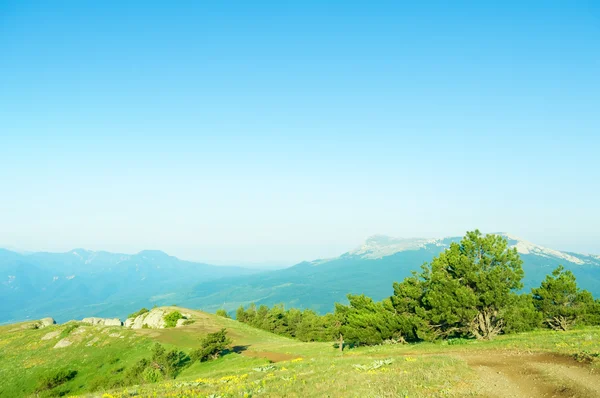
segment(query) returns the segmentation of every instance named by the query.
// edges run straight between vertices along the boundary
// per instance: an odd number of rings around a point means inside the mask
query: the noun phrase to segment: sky
[[[338,255],[357,246],[369,235],[384,234],[400,237],[462,236],[467,230],[504,231],[536,243],[561,250],[600,254],[600,1],[407,2],[361,1],[161,1],[71,1],[49,2],[0,0],[0,245],[25,250],[65,251],[78,247],[129,253],[157,248],[182,258],[221,264],[286,264]]]

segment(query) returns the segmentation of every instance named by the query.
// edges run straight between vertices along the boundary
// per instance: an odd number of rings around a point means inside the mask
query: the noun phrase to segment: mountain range
[[[365,294],[378,300],[392,294],[392,282],[401,280],[447,248],[451,243],[460,241],[460,237],[433,239],[401,239],[380,235],[369,237],[360,247],[333,258],[303,262],[288,268],[265,272],[238,267],[217,266],[180,260],[159,251],[145,251],[132,255],[90,251],[78,249],[65,253],[37,253],[21,254],[0,248],[0,323],[51,316],[60,321],[88,316],[123,317],[143,306],[178,304],[210,311],[223,308],[232,313],[238,306],[252,303],[271,305],[281,303],[288,307],[310,308],[322,313],[332,310],[335,302],[346,302],[346,294]],[[556,266],[563,265],[577,276],[579,286],[600,297],[600,256],[564,252],[540,246],[503,233],[511,247],[516,247],[523,260],[525,292],[539,284]]]
[[[152,305],[155,300],[166,299],[181,288],[188,288],[194,284],[226,277],[248,275],[258,271],[239,267],[227,267],[184,261],[160,251],[143,251],[133,255],[76,249],[65,253],[54,253],[42,252],[21,254],[0,248],[0,323],[51,316],[61,321],[88,316],[121,316],[142,306]]]

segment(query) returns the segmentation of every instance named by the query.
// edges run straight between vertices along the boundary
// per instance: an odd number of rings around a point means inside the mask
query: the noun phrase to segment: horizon
[[[130,256],[138,255],[144,252],[159,252],[166,255],[174,257],[180,260],[212,265],[219,266],[226,266],[256,269],[261,269],[266,271],[287,268],[305,262],[324,260],[328,260],[358,250],[368,241],[377,238],[387,238],[395,240],[440,240],[452,238],[462,238],[463,235],[451,236],[429,237],[398,237],[382,234],[374,234],[365,238],[360,244],[350,248],[333,256],[316,258],[305,258],[291,262],[287,261],[243,261],[231,262],[216,260],[214,261],[202,259],[187,258],[182,256],[159,249],[144,249],[134,252],[118,252],[101,249],[96,250],[80,247],[62,251],[44,250],[25,250],[0,244],[0,249],[11,251],[23,255],[27,255],[39,253],[68,254],[80,250],[93,253],[100,252]],[[509,240],[515,240],[526,243],[530,243],[538,247],[557,250],[563,253],[571,253],[589,256],[598,256],[600,253],[580,252],[558,249],[539,244],[524,238],[516,236],[508,232],[482,232],[485,234],[499,235]]]
[[[67,251],[77,247],[115,252],[134,252],[150,248],[213,264],[296,262],[337,256],[372,235],[441,237],[462,235],[467,229],[504,230],[545,247],[577,253],[600,253],[600,213],[598,209],[600,170],[600,73],[600,4],[508,1],[501,7],[484,4],[319,3],[185,4],[174,7],[157,2],[63,3],[59,6],[28,1],[0,1],[0,88],[0,181],[0,243],[26,250]]]

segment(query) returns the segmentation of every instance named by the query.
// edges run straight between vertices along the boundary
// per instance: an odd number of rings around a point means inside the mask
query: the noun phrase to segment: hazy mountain
[[[246,305],[252,303],[272,305],[278,303],[301,308],[311,308],[321,312],[331,311],[335,302],[346,302],[346,293],[358,294],[363,293],[376,299],[381,299],[392,294],[392,282],[401,280],[448,247],[450,243],[461,241],[460,236],[438,239],[401,239],[378,235],[366,240],[363,245],[338,257],[301,263],[286,269],[240,278],[226,278],[209,283],[198,284],[191,292],[179,296],[178,301],[185,305],[211,310],[222,307],[232,311],[241,304]],[[507,234],[503,234],[508,240],[510,245],[517,248],[524,262],[525,278],[524,282],[526,291],[539,284],[544,277],[560,264],[573,271],[581,287],[591,291],[596,297],[600,297],[600,256],[563,252],[547,248],[519,239]]]
[[[400,239],[379,235],[366,240],[361,246],[338,257],[301,263],[286,269],[264,272],[237,267],[219,266],[183,261],[159,251],[145,251],[131,255],[76,249],[66,253],[37,253],[23,254],[0,249],[0,322],[51,316],[61,321],[91,316],[123,317],[143,306],[178,304],[212,311],[222,307],[229,310],[252,303],[272,305],[280,303],[301,308],[311,308],[323,313],[332,310],[335,302],[345,302],[347,293],[359,294],[363,293],[376,299],[381,299],[392,294],[392,282],[401,280],[448,247],[450,243],[460,241],[460,237],[436,239]],[[560,263],[577,275],[580,286],[591,291],[596,297],[600,297],[600,256],[563,252],[544,247],[504,234],[510,245],[517,248],[524,262],[526,291],[537,284]]]
[[[60,321],[87,316],[124,316],[142,306],[151,305],[158,300],[166,301],[176,292],[189,288],[198,283],[228,276],[248,275],[259,271],[237,267],[215,266],[206,264],[184,261],[160,251],[145,251],[132,255],[76,249],[66,253],[48,253],[44,252],[25,254],[0,249],[0,323],[15,320],[51,316]]]

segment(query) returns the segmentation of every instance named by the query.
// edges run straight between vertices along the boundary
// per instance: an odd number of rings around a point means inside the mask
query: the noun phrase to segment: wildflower
[[[295,362],[300,362],[304,360],[302,357],[299,357],[294,359],[290,362],[297,363]]]

